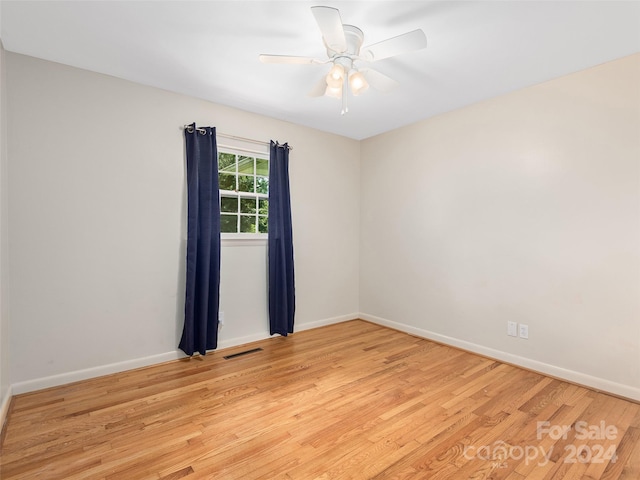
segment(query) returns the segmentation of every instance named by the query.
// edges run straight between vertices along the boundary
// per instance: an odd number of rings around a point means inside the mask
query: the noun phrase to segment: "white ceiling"
[[[640,1],[381,1],[102,1],[22,1],[1,1],[1,37],[6,50],[95,71],[357,139],[362,139],[450,110],[583,69],[640,51]],[[428,48],[371,64],[375,69],[399,81],[401,86],[387,95],[369,89],[364,95],[350,99],[350,113],[340,116],[340,100],[327,97],[311,98],[306,94],[328,70],[328,65],[276,65],[259,63],[258,54],[263,53],[326,57],[321,36],[310,9],[313,4],[339,8],[344,23],[356,25],[365,32],[365,46],[421,27],[428,38]]]

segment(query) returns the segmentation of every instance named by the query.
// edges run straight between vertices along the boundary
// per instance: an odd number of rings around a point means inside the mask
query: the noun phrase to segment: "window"
[[[269,160],[258,155],[254,157],[228,151],[218,153],[221,220],[221,233],[233,233],[266,234],[268,226],[268,210]]]

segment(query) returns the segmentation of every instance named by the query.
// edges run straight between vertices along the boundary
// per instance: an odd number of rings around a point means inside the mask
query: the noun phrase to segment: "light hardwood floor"
[[[511,479],[640,479],[640,405],[379,326],[357,320],[216,352],[201,358],[173,362],[14,397],[0,456],[1,479],[206,479]],[[258,346],[262,351],[226,360],[222,356]]]

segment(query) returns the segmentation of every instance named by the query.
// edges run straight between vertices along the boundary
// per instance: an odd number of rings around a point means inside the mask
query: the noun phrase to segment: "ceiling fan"
[[[379,91],[388,92],[398,85],[397,81],[373,69],[360,67],[360,63],[369,63],[413,51],[425,48],[428,42],[422,29],[418,29],[362,48],[364,37],[363,31],[352,25],[343,24],[338,9],[324,6],[313,6],[311,10],[320,29],[329,59],[322,60],[309,57],[262,54],[258,57],[262,63],[291,64],[332,64],[331,69],[308,94],[312,96],[328,96],[342,99],[342,114],[348,113],[348,91],[357,96],[365,91],[370,86]]]

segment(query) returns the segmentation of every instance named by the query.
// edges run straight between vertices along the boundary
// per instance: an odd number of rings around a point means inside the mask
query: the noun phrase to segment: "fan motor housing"
[[[327,55],[332,59],[335,57],[339,57],[343,56],[348,57],[358,56],[364,39],[364,33],[357,27],[344,24],[343,27],[347,47],[344,52],[338,52],[327,47]]]

